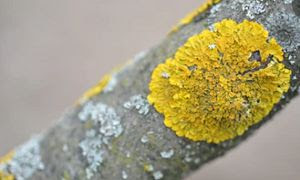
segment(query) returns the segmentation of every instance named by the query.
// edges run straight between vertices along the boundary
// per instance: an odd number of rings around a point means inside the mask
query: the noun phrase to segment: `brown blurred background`
[[[27,139],[34,133],[38,133],[58,120],[63,111],[75,101],[86,89],[94,84],[107,72],[114,67],[125,62],[135,54],[158,43],[177,22],[182,17],[188,12],[196,8],[202,1],[187,0],[183,1],[165,0],[128,0],[124,1],[116,0],[50,0],[46,1],[36,0],[0,0],[0,7],[0,156]],[[270,122],[248,141],[224,157],[207,165],[189,179],[194,180],[200,179],[211,180],[264,180],[268,179],[277,180],[287,179],[292,180],[298,180],[300,176],[300,98],[298,97]]]

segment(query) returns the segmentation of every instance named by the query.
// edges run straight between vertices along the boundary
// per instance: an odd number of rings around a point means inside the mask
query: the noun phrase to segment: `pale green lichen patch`
[[[125,102],[123,105],[124,108],[128,109],[132,110],[130,109],[135,109],[137,110],[139,114],[143,115],[147,115],[149,111],[149,106],[150,106],[146,98],[141,95],[136,95],[132,96],[129,100],[130,101]]]
[[[188,41],[181,47],[177,51],[174,58],[167,59],[165,63],[157,66],[152,75],[152,79],[149,85],[151,92],[148,97],[149,102],[153,104],[157,111],[165,115],[164,124],[175,131],[178,136],[183,136],[195,141],[199,141],[203,140],[208,142],[219,143],[243,134],[249,127],[259,122],[269,114],[275,104],[279,102],[283,94],[287,92],[290,86],[291,71],[282,63],[283,59],[283,51],[281,47],[274,38],[269,37],[268,33],[263,26],[257,23],[246,20],[239,24],[232,20],[226,19],[214,25],[214,31],[205,30],[200,34],[190,37]],[[168,74],[167,78],[164,74]]]
[[[44,169],[44,165],[42,161],[42,157],[40,155],[40,139],[39,137],[35,137],[30,140],[30,141],[19,147],[11,154],[10,158],[5,161],[1,163],[0,164],[0,171],[7,173],[9,174],[8,179],[3,179],[6,180],[10,180],[11,176],[18,180],[22,180],[29,179],[36,171]]]
[[[266,11],[266,7],[265,7],[266,5],[264,1],[262,0],[247,0],[243,2],[241,2],[242,4],[242,10],[246,12],[246,16],[250,19],[253,20],[256,16],[261,14],[265,12]]]
[[[173,149],[171,149],[169,150],[160,152],[161,157],[166,159],[170,159],[174,154],[175,153]]]
[[[103,145],[102,136],[100,135],[96,135],[96,131],[95,130],[91,130],[87,132],[86,135],[85,139],[81,141],[79,145],[81,149],[82,153],[82,154],[86,159],[88,163],[88,167],[85,170],[87,179],[91,179],[94,175],[94,174],[98,172],[99,165],[100,166],[103,162],[103,153],[104,153],[103,149]]]
[[[159,180],[163,178],[164,176],[162,172],[160,171],[156,171],[154,172],[153,173],[153,177],[155,180]]]
[[[123,130],[120,117],[118,116],[113,108],[106,105],[102,103],[99,103],[95,105],[91,102],[88,102],[79,114],[79,119],[83,122],[90,120],[94,123],[94,126],[100,126],[99,131],[99,133],[103,134],[104,136],[109,137],[114,136],[112,137],[117,137],[121,134]]]
[[[86,158],[88,165],[85,170],[87,179],[90,179],[99,171],[100,167],[104,160],[104,154],[109,147],[109,143],[115,138],[119,136],[123,132],[123,128],[121,124],[121,120],[113,108],[106,105],[102,103],[94,104],[91,101],[85,104],[82,110],[79,114],[79,118],[81,122],[91,121],[93,124],[92,129],[88,130],[84,139],[80,142],[79,146],[82,152],[82,155]]]
[[[294,1],[292,0],[284,0],[284,3],[286,4],[290,4]]]

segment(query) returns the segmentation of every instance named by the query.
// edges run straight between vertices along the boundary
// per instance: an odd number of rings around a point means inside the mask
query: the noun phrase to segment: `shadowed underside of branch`
[[[143,179],[181,179],[211,160],[222,155],[242,142],[267,121],[297,94],[300,75],[300,31],[299,2],[275,0],[243,0],[237,1],[223,0],[222,2],[195,17],[192,22],[181,27],[175,32],[170,33],[164,40],[152,48],[135,56],[133,61],[117,72],[113,73],[103,92],[80,104],[74,106],[69,109],[57,124],[45,133],[16,149],[10,163],[0,165],[0,169],[4,169],[19,179],[105,179],[109,180],[124,179],[138,180]],[[292,70],[291,87],[281,100],[264,120],[250,128],[246,133],[233,139],[217,144],[212,144],[205,142],[196,142],[176,136],[174,132],[163,124],[164,117],[160,114],[148,103],[146,98],[149,93],[148,87],[153,69],[168,58],[174,56],[176,50],[186,42],[188,38],[203,31],[213,24],[227,18],[241,23],[244,19],[253,20],[265,26],[271,36],[276,38],[278,42],[284,49],[284,64]]]

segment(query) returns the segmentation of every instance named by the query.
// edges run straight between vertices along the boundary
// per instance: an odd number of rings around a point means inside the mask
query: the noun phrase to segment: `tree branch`
[[[191,22],[183,24],[157,45],[150,49],[137,55],[133,61],[117,72],[113,73],[103,92],[90,99],[87,97],[69,109],[58,123],[43,134],[15,150],[11,160],[0,165],[0,170],[13,175],[17,179],[89,179],[145,179],[181,179],[211,160],[221,156],[244,141],[291,100],[298,92],[300,73],[300,31],[299,0],[292,2],[287,0],[283,1],[265,0],[245,0],[237,1],[223,0],[223,1],[204,12],[196,15]],[[245,19],[255,20],[267,28],[271,36],[276,38],[285,51],[285,66],[292,70],[291,87],[278,104],[273,108],[272,112],[259,123],[251,127],[246,133],[233,139],[217,144],[208,143],[203,141],[197,142],[176,136],[174,132],[163,124],[164,117],[160,114],[147,102],[146,98],[149,93],[149,83],[153,69],[168,58],[174,56],[176,50],[186,42],[188,38],[201,32],[215,23],[228,17],[240,23]]]

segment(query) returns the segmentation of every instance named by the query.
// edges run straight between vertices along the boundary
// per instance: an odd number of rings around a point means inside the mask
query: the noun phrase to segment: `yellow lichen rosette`
[[[151,81],[149,85],[150,91],[148,98],[149,102],[154,105],[155,109],[165,116],[164,124],[172,129],[178,136],[182,136],[195,141],[206,141],[210,143],[219,143],[243,134],[249,127],[259,122],[270,113],[275,104],[279,102],[284,93],[288,91],[290,84],[291,71],[282,63],[283,59],[283,52],[281,47],[274,38],[268,37],[268,31],[260,24],[246,20],[239,24],[229,18],[215,24],[213,31],[205,30],[201,33],[190,37],[186,43],[178,49],[173,58],[167,59],[165,63],[158,65],[153,72]]]

